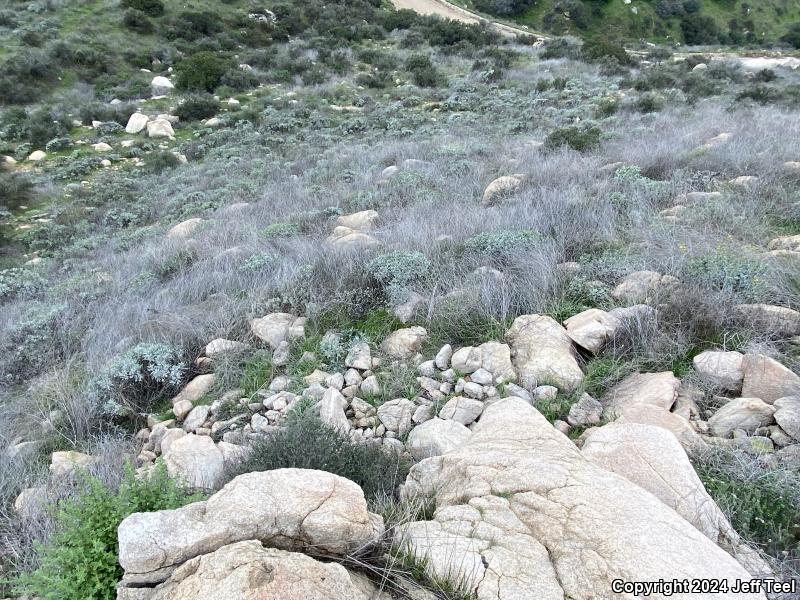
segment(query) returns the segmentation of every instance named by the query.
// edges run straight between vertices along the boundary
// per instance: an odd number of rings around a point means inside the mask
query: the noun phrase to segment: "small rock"
[[[185,418],[193,408],[192,402],[188,400],[180,400],[174,404],[172,409],[173,413],[177,419],[181,420]]]
[[[482,354],[480,349],[470,346],[461,348],[453,353],[451,359],[451,364],[453,369],[461,373],[470,374],[481,368],[482,360]]]
[[[125,129],[126,133],[131,134],[138,134],[146,128],[149,119],[147,115],[138,112],[132,114],[129,119]]]
[[[427,336],[427,332],[423,327],[416,326],[410,328],[400,329],[393,332],[385,339],[382,345],[383,351],[392,358],[403,360],[411,358],[418,353],[421,348],[422,343]]]
[[[427,458],[444,454],[462,445],[472,436],[469,429],[457,421],[434,418],[419,425],[411,430],[406,445],[415,460],[420,461]]]
[[[345,366],[351,368],[362,370],[367,370],[371,368],[371,354],[369,344],[365,342],[360,342],[353,345],[350,349],[345,359]]]
[[[583,427],[600,424],[603,410],[602,404],[590,395],[585,392],[578,401],[570,409],[567,421],[571,426],[578,427]]]
[[[479,418],[483,410],[484,406],[482,402],[468,398],[460,397],[454,397],[447,402],[442,408],[438,414],[441,419],[457,421],[463,425],[468,426]]]
[[[445,344],[439,351],[436,355],[434,360],[437,368],[443,371],[447,370],[450,366],[450,362],[453,352],[451,345]]]

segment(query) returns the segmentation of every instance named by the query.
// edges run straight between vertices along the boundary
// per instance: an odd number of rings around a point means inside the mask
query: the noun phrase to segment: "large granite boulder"
[[[265,548],[257,540],[247,540],[226,545],[208,554],[196,557],[179,566],[168,580],[153,589],[122,588],[131,594],[121,595],[120,600],[189,600],[383,600],[391,597],[381,592],[363,576],[349,571],[336,562],[321,562],[303,554],[272,548]]]
[[[612,423],[591,431],[584,441],[582,452],[592,463],[617,474],[651,493],[675,511],[707,537],[732,555],[754,575],[769,575],[769,569],[742,540],[706,490],[679,442],[669,431],[652,425]]]
[[[619,475],[597,466],[529,404],[519,398],[508,398],[487,407],[468,440],[446,454],[424,460],[413,467],[401,494],[405,498],[421,497],[434,498],[436,507],[432,520],[412,522],[398,528],[395,541],[423,563],[429,576],[463,582],[481,600],[510,600],[534,598],[538,600],[588,599],[626,597],[610,593],[612,580],[639,581],[706,578],[727,580],[732,586],[737,580],[750,580],[750,574],[736,560],[657,497]],[[716,594],[677,594],[674,598],[711,600]],[[740,598],[766,598],[762,593],[736,595]]]
[[[294,551],[307,549],[341,555],[361,549],[373,543],[383,531],[382,517],[369,513],[361,487],[351,481],[327,472],[299,469],[280,469],[266,472],[253,472],[238,476],[206,501],[194,503],[178,509],[134,514],[123,520],[118,529],[119,561],[125,572],[124,581],[132,584],[157,583],[165,580],[180,565],[196,557],[211,553],[229,544],[249,540],[256,540],[271,547]]]
[[[630,407],[643,404],[657,406],[667,410],[671,409],[677,398],[680,386],[680,380],[671,372],[662,372],[658,373],[635,373],[627,377],[609,390],[603,398],[604,414],[607,418],[611,419],[621,416]]]
[[[535,315],[524,315],[516,318],[505,337],[511,348],[511,359],[518,373],[518,379],[525,388],[532,389],[541,384],[551,384],[566,392],[572,392],[581,384],[584,375],[577,361],[572,342],[565,329],[549,316]]]

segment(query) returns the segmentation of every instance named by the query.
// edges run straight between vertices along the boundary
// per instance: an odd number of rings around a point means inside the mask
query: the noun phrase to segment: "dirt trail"
[[[519,35],[531,35],[541,39],[548,39],[548,37],[521,27],[516,27],[493,21],[489,21],[477,14],[443,0],[392,0],[393,5],[398,9],[409,9],[424,15],[437,15],[442,17],[467,23],[476,23],[487,22],[502,34],[511,37]]]

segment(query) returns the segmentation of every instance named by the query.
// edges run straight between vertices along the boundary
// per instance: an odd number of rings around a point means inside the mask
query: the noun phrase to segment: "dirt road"
[[[487,22],[502,34],[511,37],[519,35],[531,35],[543,41],[550,37],[537,32],[530,31],[523,27],[516,27],[485,19],[479,15],[444,0],[391,0],[397,9],[410,9],[422,14],[438,16],[467,23],[474,23]],[[702,54],[713,60],[738,60],[746,70],[757,70],[766,68],[785,67],[797,70],[800,66],[800,58],[796,57],[774,56],[750,56],[729,52],[710,52]],[[696,53],[688,52],[679,52],[674,55],[675,59],[680,60]],[[639,56],[645,56],[647,51],[627,49],[629,53]]]
[[[478,15],[444,0],[392,0],[394,6],[399,9],[409,9],[425,15],[437,15],[444,18],[469,23],[487,22],[502,34],[507,36],[532,35],[541,39],[546,39],[545,36],[529,31],[524,28],[511,26],[493,21],[489,21]]]

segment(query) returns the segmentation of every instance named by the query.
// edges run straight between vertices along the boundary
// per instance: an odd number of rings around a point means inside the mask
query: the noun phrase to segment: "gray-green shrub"
[[[254,471],[267,471],[282,468],[300,468],[321,470],[336,474],[355,482],[363,489],[366,496],[369,500],[386,496],[394,496],[398,485],[405,480],[410,465],[399,454],[377,447],[354,443],[348,436],[322,423],[311,409],[296,413],[287,426],[268,438],[254,443],[250,457],[237,469],[236,474]]]

